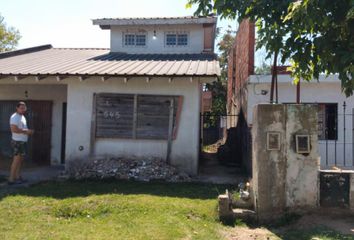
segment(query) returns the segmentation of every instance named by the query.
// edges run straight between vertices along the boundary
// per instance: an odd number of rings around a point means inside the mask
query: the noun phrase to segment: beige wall
[[[67,89],[66,85],[55,85],[34,84],[34,80],[33,82],[27,82],[31,84],[23,84],[27,81],[23,81],[16,83],[12,80],[2,80],[0,84],[0,100],[48,100],[53,101],[52,123],[51,144],[51,165],[60,164],[61,154],[61,143],[62,121],[62,103],[66,102],[67,94]],[[28,93],[28,98],[24,95],[26,90]]]
[[[171,160],[172,164],[192,174],[196,174],[198,168],[199,146],[199,134],[200,92],[200,82],[209,82],[215,80],[211,78],[199,78],[195,77],[192,82],[187,78],[173,78],[173,82],[169,83],[167,78],[152,78],[148,84],[145,78],[132,78],[125,84],[122,78],[111,78],[104,82],[99,78],[91,77],[81,83],[77,77],[67,78],[59,82],[53,77],[49,77],[37,82],[31,77],[16,82],[11,78],[1,80],[2,89],[0,93],[0,98],[6,99],[17,98],[23,98],[23,91],[27,89],[32,99],[50,100],[54,101],[53,117],[52,150],[52,162],[55,163],[60,160],[61,122],[61,103],[67,100],[66,160],[68,161],[77,159],[88,160],[90,151],[90,140],[93,97],[93,93],[121,93],[142,94],[175,95],[183,96],[183,104],[177,136],[172,145]],[[108,156],[118,156],[137,157],[141,158],[148,157],[156,157],[165,158],[167,149],[167,141],[163,140],[102,139],[97,139],[95,143],[94,152],[97,157]],[[16,97],[18,86],[21,90]],[[80,146],[84,147],[82,151],[78,150]]]

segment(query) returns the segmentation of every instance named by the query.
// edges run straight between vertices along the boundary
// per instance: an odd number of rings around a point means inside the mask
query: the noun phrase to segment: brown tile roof
[[[220,69],[219,64],[214,54],[140,54],[110,53],[110,49],[80,48],[52,48],[50,44],[37,47],[10,52],[0,54],[0,76],[17,75],[90,75],[104,76],[106,75],[113,76],[211,76],[215,77],[220,75]]]

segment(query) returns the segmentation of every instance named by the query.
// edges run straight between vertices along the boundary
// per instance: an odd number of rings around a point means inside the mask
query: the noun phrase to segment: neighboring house
[[[0,127],[2,131],[1,141],[7,144],[1,146],[2,155],[8,154],[9,147],[7,143],[9,139],[8,119],[16,101],[24,100],[28,103],[30,123],[36,131],[31,144],[32,160],[42,164],[57,164],[108,156],[141,158],[154,157],[165,159],[172,164],[191,174],[197,174],[199,153],[199,139],[202,85],[216,80],[220,73],[219,64],[214,53],[214,46],[217,17],[177,17],[175,18],[131,18],[93,19],[93,24],[111,31],[110,49],[57,48],[47,45],[0,54]]]
[[[301,81],[300,94],[301,103],[306,104],[317,104],[319,108],[318,114],[319,128],[319,152],[321,157],[320,162],[322,168],[329,168],[333,166],[345,168],[353,168],[354,164],[354,143],[353,138],[354,134],[354,97],[346,97],[342,92],[341,83],[336,75],[331,75],[327,77],[321,75],[319,79],[308,82]],[[270,97],[271,75],[254,75],[254,46],[255,42],[254,33],[254,24],[248,21],[243,21],[240,26],[233,49],[230,53],[229,64],[228,100],[228,109],[229,113],[239,113],[241,117],[241,121],[233,120],[232,123],[246,129],[241,137],[245,139],[243,149],[246,149],[243,161],[244,165],[250,169],[250,154],[251,150],[249,145],[250,133],[249,129],[252,127],[253,113],[253,109],[256,104],[265,103],[269,103]],[[284,71],[284,67],[279,67],[278,83],[279,103],[287,104],[296,103],[296,99],[297,87],[292,84],[293,80],[288,72]]]

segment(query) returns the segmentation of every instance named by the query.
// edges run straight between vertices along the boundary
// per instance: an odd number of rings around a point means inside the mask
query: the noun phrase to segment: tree
[[[226,109],[227,87],[227,73],[228,57],[229,53],[232,48],[235,39],[235,35],[230,26],[226,31],[217,45],[219,53],[218,59],[220,64],[221,70],[221,74],[220,78],[212,83],[206,84],[206,89],[212,92],[212,106],[211,113],[214,115],[222,115],[226,114]]]
[[[292,75],[296,84],[301,79],[309,81],[313,79],[317,79],[321,73],[332,74],[338,74],[342,84],[342,88],[347,96],[352,95],[354,88],[354,65],[354,0],[305,0],[301,1],[285,0],[255,0],[251,1],[237,0],[188,0],[187,8],[194,4],[198,5],[195,15],[207,15],[214,12],[224,18],[236,18],[240,21],[246,18],[249,18],[256,23],[258,36],[257,43],[257,48],[265,47],[268,59],[274,52],[275,58],[280,54],[282,63],[290,59]]]
[[[4,22],[4,17],[0,15],[0,52],[10,51],[15,49],[18,44],[19,39],[21,38],[19,31],[13,27],[8,27],[5,21]]]

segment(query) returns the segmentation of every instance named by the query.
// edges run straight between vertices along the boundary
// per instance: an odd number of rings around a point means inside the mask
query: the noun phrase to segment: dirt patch
[[[222,234],[226,240],[277,240],[282,238],[278,236],[281,236],[290,231],[300,232],[311,231],[323,227],[330,229],[344,235],[348,236],[352,235],[354,240],[354,213],[344,209],[321,209],[317,211],[306,215],[304,215],[297,220],[292,223],[282,227],[277,228],[255,227],[256,228],[245,226],[236,226],[232,228],[225,228]],[[351,239],[350,237],[344,239]]]
[[[280,239],[273,233],[269,230],[265,228],[249,228],[246,226],[236,226],[236,227],[228,229],[224,232],[223,233],[223,237],[228,240],[276,240]]]
[[[322,211],[317,212],[303,216],[299,220],[292,224],[287,226],[280,229],[279,230],[283,232],[285,231],[294,229],[299,230],[303,229],[304,230],[315,228],[319,226],[324,226],[328,228],[332,229],[342,234],[349,235],[354,235],[354,213],[348,212],[347,210],[329,209],[323,209]]]

